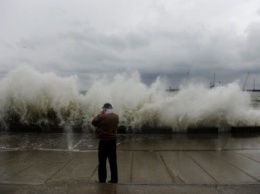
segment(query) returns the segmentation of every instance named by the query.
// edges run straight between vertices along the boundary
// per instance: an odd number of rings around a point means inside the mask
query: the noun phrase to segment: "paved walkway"
[[[139,193],[231,193],[260,193],[260,136],[237,137],[233,137],[229,135],[205,136],[202,135],[198,136],[176,135],[168,136],[146,136],[120,137],[118,141],[118,154],[119,184],[102,184],[96,183],[97,177],[97,141],[91,137],[91,144],[84,142],[85,137],[81,137],[75,138],[73,144],[69,145],[72,150],[65,149],[58,141],[59,146],[54,148],[50,148],[54,142],[50,139],[43,139],[39,142],[34,138],[34,134],[24,136],[19,134],[13,135],[2,135],[0,139],[0,193],[107,193],[122,193],[126,194]],[[13,142],[17,135],[21,138],[28,139],[27,143],[23,144]],[[65,136],[59,139],[64,140]]]

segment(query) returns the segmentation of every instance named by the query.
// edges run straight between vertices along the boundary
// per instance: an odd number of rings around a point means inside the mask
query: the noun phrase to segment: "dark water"
[[[149,151],[158,150],[225,150],[233,149],[242,150],[247,149],[256,150],[260,150],[260,134],[255,133],[253,134],[238,134],[223,133],[219,134],[173,134],[169,135],[151,134],[147,135],[143,134],[134,134],[118,135],[117,145],[118,143],[118,150],[145,150]],[[14,133],[0,132],[0,150],[38,150],[81,151],[97,151],[98,141],[94,134],[78,133]]]

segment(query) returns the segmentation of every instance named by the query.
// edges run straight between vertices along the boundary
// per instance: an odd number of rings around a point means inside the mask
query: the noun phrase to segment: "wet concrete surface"
[[[203,193],[260,193],[260,134],[248,134],[244,136],[233,136],[227,133],[223,134],[199,134],[187,135],[183,134],[167,135],[119,135],[118,140],[118,158],[119,184],[102,184],[96,183],[97,177],[97,149],[98,141],[93,135],[81,133],[77,134],[55,133],[13,133],[1,132],[0,137],[0,193],[125,193]]]

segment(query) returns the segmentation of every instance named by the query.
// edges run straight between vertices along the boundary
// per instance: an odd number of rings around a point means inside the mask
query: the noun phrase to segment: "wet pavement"
[[[163,135],[119,135],[118,140],[118,158],[119,184],[102,184],[96,183],[97,177],[97,149],[98,141],[93,135],[84,133],[11,133],[1,132],[0,137],[0,193],[123,193],[201,193],[260,193],[260,134],[233,135],[229,133],[219,134],[185,134]]]

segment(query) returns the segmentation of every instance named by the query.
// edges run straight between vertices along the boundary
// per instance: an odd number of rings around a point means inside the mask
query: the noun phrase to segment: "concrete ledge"
[[[212,184],[210,185],[204,184],[200,185],[194,184],[183,184],[161,185],[127,184],[104,184],[90,183],[82,181],[70,181],[67,183],[62,183],[38,185],[25,185],[19,188],[20,187],[5,189],[1,189],[3,185],[0,185],[0,192],[3,193],[66,193],[70,194],[79,193],[115,193],[134,194],[138,193],[147,194],[160,194],[164,193],[165,194],[180,193],[184,194],[197,193],[209,194],[213,193],[236,194],[259,194],[260,188],[260,184],[243,184],[239,185],[233,184],[222,184],[216,185]]]
[[[214,134],[218,133],[218,128],[216,127],[204,126],[200,126],[202,127],[190,127],[187,129],[187,133],[190,134],[200,134],[204,133],[202,134],[209,133],[214,133]]]
[[[120,134],[125,134],[129,131],[127,131],[127,127],[123,125],[119,125],[121,126],[118,126],[117,133]]]
[[[40,125],[32,124],[28,125],[24,124],[12,124],[14,125],[9,125],[7,129],[0,127],[0,131],[7,131],[5,130],[12,132],[31,132],[56,133],[65,133],[67,132],[65,127],[61,126],[53,125]],[[75,126],[77,127],[71,127],[71,131],[77,133],[82,133],[83,131],[82,127]]]
[[[240,127],[232,126],[231,129],[231,133],[260,133],[260,126],[246,126]]]
[[[155,127],[143,126],[141,129],[141,133],[144,134],[172,134],[172,128],[170,127]]]
[[[218,127],[210,126],[206,126],[188,127],[186,131],[184,130],[173,130],[171,127],[165,126],[156,127],[152,126],[147,126],[145,125],[138,129],[133,129],[129,126],[120,125],[118,128],[118,134],[128,134],[132,133],[143,134],[180,134],[184,133],[193,134],[215,134],[219,133],[219,129]],[[65,127],[53,125],[45,125],[41,126],[34,124],[29,125],[23,124],[16,124],[18,123],[11,125],[6,129],[2,127],[2,129],[0,126],[0,131],[21,132],[27,132],[60,133],[64,133],[68,132]],[[238,134],[249,133],[260,133],[260,126],[231,126],[229,131],[226,131],[226,133]],[[80,133],[93,132],[93,127],[85,128],[84,129],[80,126],[76,126],[71,128],[70,132],[75,133]]]

